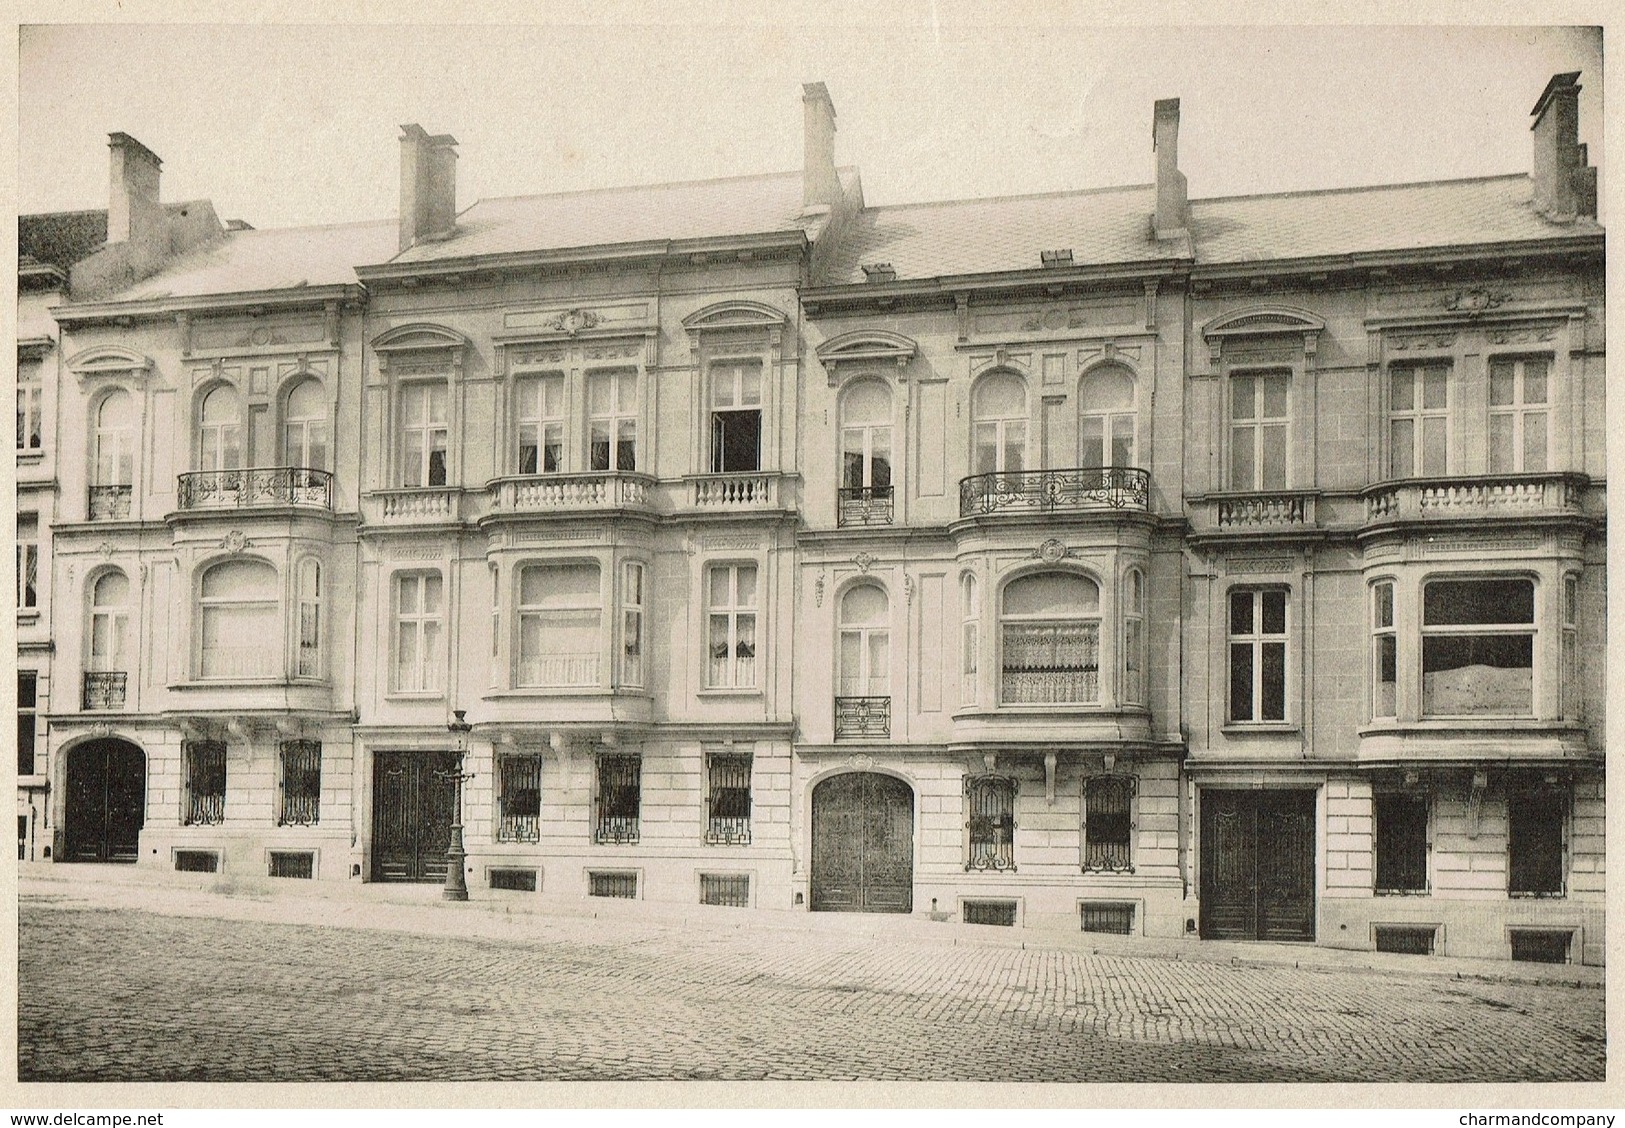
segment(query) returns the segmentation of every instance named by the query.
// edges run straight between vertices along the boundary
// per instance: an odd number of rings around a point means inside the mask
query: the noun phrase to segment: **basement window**
[[[536,869],[512,868],[493,868],[488,871],[488,880],[489,888],[496,890],[535,892],[538,886],[538,874]]]
[[[269,876],[277,878],[314,879],[314,853],[310,851],[272,851],[269,855]]]
[[[962,902],[963,923],[972,924],[1012,927],[1016,924],[1017,902],[1010,900],[978,900]]]
[[[1435,926],[1375,926],[1375,949],[1379,952],[1422,955],[1434,955],[1437,930]]]
[[[1512,929],[1510,933],[1511,959],[1515,961],[1560,964],[1568,963],[1573,937],[1572,930]]]
[[[1134,904],[1103,902],[1086,902],[1081,905],[1082,931],[1126,935],[1132,934],[1134,918]]]
[[[700,874],[700,900],[701,904],[731,907],[750,907],[750,877],[746,874],[707,874]]]
[[[636,872],[628,871],[594,871],[589,874],[589,895],[593,897],[628,899],[636,899],[637,895],[638,876]]]
[[[174,854],[175,870],[181,872],[214,873],[219,871],[219,855],[217,851],[201,850],[176,850]]]

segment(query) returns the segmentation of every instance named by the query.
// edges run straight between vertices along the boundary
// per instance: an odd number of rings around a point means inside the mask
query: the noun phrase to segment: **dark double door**
[[[1202,938],[1304,941],[1314,940],[1315,834],[1315,792],[1306,790],[1233,791],[1208,789],[1202,792],[1201,837],[1201,934]]]
[[[146,756],[137,746],[121,740],[100,740],[75,748],[68,753],[64,834],[64,854],[70,862],[137,862],[140,832],[144,823]]]
[[[374,760],[372,880],[394,882],[444,882],[451,826],[455,818],[457,756],[451,752],[379,752]]]
[[[914,808],[912,789],[902,780],[880,774],[855,772],[834,776],[817,784],[812,795],[811,910],[816,911],[881,912],[911,912]]]

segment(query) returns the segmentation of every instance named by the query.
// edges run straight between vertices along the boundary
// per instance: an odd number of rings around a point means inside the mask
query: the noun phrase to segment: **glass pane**
[[[1424,419],[1422,423],[1423,429],[1422,472],[1427,475],[1444,475],[1447,471],[1447,421],[1444,417],[1432,416]]]
[[[973,471],[977,474],[995,473],[999,468],[998,463],[997,434],[996,423],[978,423],[973,427],[975,448],[973,463]]]
[[[1096,612],[1099,607],[1099,590],[1097,584],[1085,577],[1069,573],[1041,573],[1012,580],[1004,591],[1004,610],[1007,615],[1022,615],[1056,617],[1073,617]]]
[[[1288,393],[1290,382],[1289,377],[1276,375],[1262,378],[1262,417],[1274,419],[1284,418],[1287,414]]]
[[[1414,393],[1415,377],[1414,370],[1407,368],[1402,368],[1392,371],[1390,385],[1390,406],[1393,411],[1411,411],[1414,407]]]
[[[1253,719],[1253,646],[1247,643],[1231,644],[1230,651],[1230,718],[1236,721],[1249,721]]]
[[[885,624],[888,602],[885,594],[878,588],[868,583],[849,589],[842,598],[841,609],[841,621],[844,625],[853,626],[866,625],[871,626]]]
[[[1249,635],[1253,633],[1253,621],[1254,593],[1249,591],[1234,591],[1230,597],[1230,634],[1235,635]]]
[[[1391,478],[1407,478],[1413,474],[1414,460],[1414,433],[1415,423],[1411,418],[1393,419],[1390,424],[1390,464],[1389,473]]]
[[[1524,435],[1522,471],[1526,473],[1537,473],[1545,471],[1547,467],[1547,414],[1543,412],[1526,412],[1523,419]]]
[[[1134,422],[1132,416],[1120,415],[1112,418],[1112,465],[1119,467],[1134,466]]]
[[[1537,360],[1523,361],[1524,375],[1523,404],[1544,404],[1547,400],[1547,370],[1545,362]]]
[[[1423,636],[1423,712],[1431,715],[1528,715],[1532,710],[1532,635],[1522,634]]]
[[[1255,418],[1255,404],[1254,400],[1255,388],[1254,378],[1244,376],[1233,379],[1231,387],[1232,401],[1232,418],[1238,420],[1249,420]]]
[[[1423,595],[1423,622],[1425,626],[1492,624],[1532,624],[1534,620],[1534,585],[1532,580],[1520,578],[1497,579],[1487,578],[1464,580],[1436,580],[1425,585]]]
[[[741,375],[741,404],[746,406],[759,405],[761,401],[761,371],[759,363],[753,363],[743,367]]]
[[[1264,643],[1261,647],[1261,661],[1260,681],[1261,699],[1260,720],[1285,720],[1284,706],[1285,696],[1285,643]]]
[[[1104,466],[1104,420],[1098,416],[1084,416],[1080,422],[1080,466],[1087,468]]]
[[[886,696],[889,677],[889,633],[885,631],[874,631],[869,634],[869,684],[866,692],[872,696]]]
[[[1231,441],[1232,464],[1230,487],[1240,490],[1254,489],[1255,485],[1254,438],[1254,427],[1247,426],[1232,428]]]
[[[610,414],[612,408],[611,393],[608,376],[601,373],[590,375],[587,382],[588,396],[588,412],[596,417]]]
[[[1121,367],[1110,366],[1095,370],[1085,377],[1081,389],[1081,401],[1086,408],[1096,410],[1129,408],[1133,406],[1135,390],[1133,375]]]
[[[1374,588],[1374,602],[1375,608],[1374,625],[1378,627],[1391,627],[1393,623],[1393,585],[1384,583]]]
[[[731,590],[732,569],[725,567],[714,567],[710,571],[709,605],[713,607],[726,607],[732,605]]]
[[[617,394],[617,410],[624,414],[634,412],[636,405],[636,375],[629,373],[621,373],[616,382]]]
[[[865,380],[850,387],[843,401],[843,421],[847,424],[883,424],[889,422],[891,397],[886,387],[875,380]]]
[[[757,571],[754,565],[744,565],[737,568],[737,585],[738,607],[754,607],[756,603]]]
[[[1007,422],[1005,426],[1004,470],[1010,472],[1022,472],[1025,468],[1025,424],[1021,422]]]
[[[1007,374],[997,374],[986,378],[977,384],[974,396],[974,414],[980,419],[1003,418],[1022,415],[1026,411],[1025,388],[1020,378]]]
[[[423,610],[430,614],[437,614],[440,610],[442,587],[442,580],[439,574],[428,574],[421,577],[423,592]]]
[[[839,646],[839,671],[840,675],[837,695],[842,697],[859,696],[863,694],[861,677],[862,641],[860,633],[856,631],[844,631],[840,633]]]
[[[416,430],[408,430],[403,436],[402,459],[402,483],[407,486],[418,486],[424,484],[423,473],[424,473],[423,432]]]
[[[1392,634],[1379,636],[1376,640],[1376,689],[1373,713],[1378,716],[1389,717],[1396,715],[1396,639]]]
[[[446,484],[447,478],[447,468],[444,433],[437,433],[432,437],[436,444],[430,451],[429,456],[427,485],[434,486],[441,486]]]
[[[1447,408],[1447,368],[1429,368],[1423,372],[1423,407],[1432,410],[1441,410]]]
[[[416,623],[403,623],[398,625],[396,653],[397,658],[396,681],[398,688],[407,689],[417,689],[416,671],[418,667],[417,638]]]
[[[861,488],[864,484],[864,458],[861,450],[857,451],[849,450],[843,453],[842,470],[842,485],[846,488]]]
[[[609,426],[607,421],[593,421],[589,429],[589,469],[596,471],[605,471],[610,469],[610,455]]]
[[[1496,361],[1490,365],[1489,403],[1493,406],[1502,406],[1514,404],[1514,381],[1515,371],[1512,362],[1504,361]]]
[[[891,486],[892,478],[889,454],[882,454],[877,445],[876,452],[872,457],[870,469],[870,486],[879,489],[883,489]]]
[[[1495,414],[1490,416],[1489,445],[1489,472],[1494,473],[1508,473],[1514,471],[1514,448],[1513,443],[1514,421],[1510,414]]]
[[[636,453],[635,422],[631,420],[621,420],[618,425],[616,456],[616,468],[621,471],[629,472],[636,470]]]
[[[1279,590],[1268,590],[1260,593],[1261,609],[1261,634],[1285,634],[1286,628],[1287,592]]]
[[[1266,490],[1286,489],[1287,478],[1286,457],[1286,427],[1279,425],[1261,427],[1261,462],[1259,487]]]

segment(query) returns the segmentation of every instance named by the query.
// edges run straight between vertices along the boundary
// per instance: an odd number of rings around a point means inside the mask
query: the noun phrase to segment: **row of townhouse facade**
[[[1559,75],[1536,105],[1533,176],[1225,200],[1189,200],[1177,165],[1178,101],[1155,107],[1156,183],[1138,188],[916,206],[866,207],[856,172],[834,163],[835,108],[821,83],[804,89],[807,166],[798,174],[455,204],[455,141],[405,127],[398,221],[264,233],[158,197],[158,158],[116,133],[105,247],[71,254],[65,217],[38,217],[62,263],[25,258],[18,400],[19,856],[320,880],[440,881],[454,824],[464,829],[470,886],[796,910],[926,912],[981,922],[1584,962],[1603,959],[1603,238],[1576,118],[1577,76]]]

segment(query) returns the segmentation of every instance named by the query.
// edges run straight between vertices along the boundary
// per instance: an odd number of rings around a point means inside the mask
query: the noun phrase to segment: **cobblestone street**
[[[155,913],[101,900],[25,890],[20,909],[20,1076],[23,1080],[884,1079],[967,1081],[1473,1081],[1602,1080],[1604,1065],[1604,993],[1599,986],[1331,966],[1269,966],[1135,952],[1128,940],[1111,949],[1009,941],[1010,931],[955,926],[950,944],[907,934],[881,939],[836,927],[767,927],[741,913],[720,928],[649,920],[503,914],[499,906],[385,906],[351,922],[343,906],[274,904],[213,895]]]

